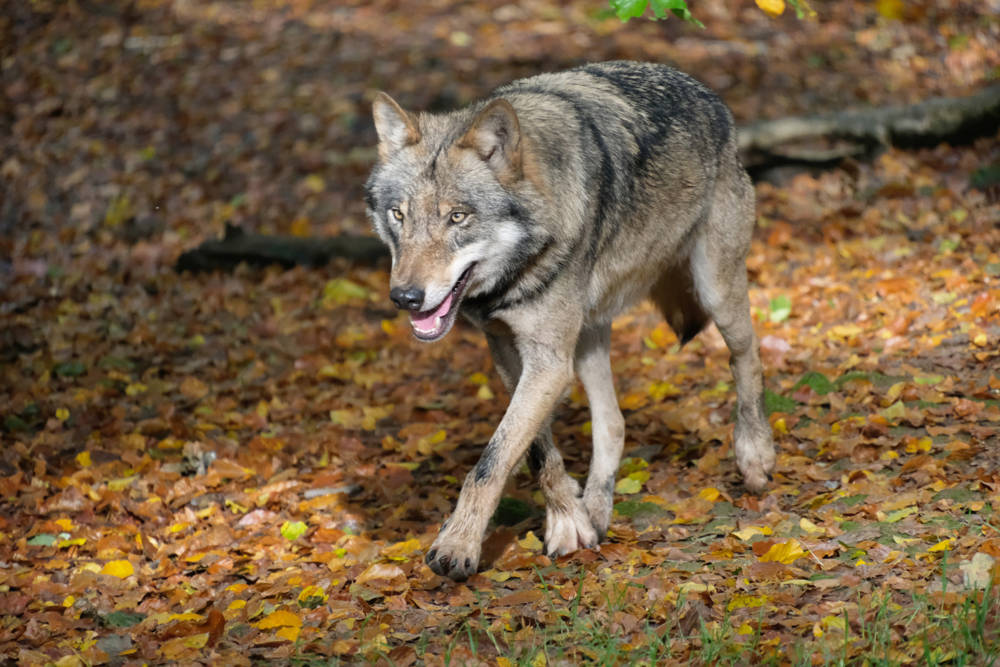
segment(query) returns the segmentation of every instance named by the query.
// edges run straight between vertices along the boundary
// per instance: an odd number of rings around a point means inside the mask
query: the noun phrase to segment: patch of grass
[[[867,596],[861,594],[837,616],[817,620],[818,633],[811,626],[798,624],[802,634],[789,643],[786,628],[763,605],[754,617],[734,617],[727,610],[713,620],[696,614],[694,604],[704,610],[705,597],[693,597],[690,604],[682,594],[665,620],[649,612],[634,633],[626,635],[615,622],[616,613],[635,608],[634,590],[642,587],[630,580],[603,582],[600,595],[594,595],[593,583],[581,569],[573,599],[566,603],[538,569],[539,589],[544,592],[547,622],[521,620],[521,628],[511,624],[494,634],[484,609],[458,620],[450,630],[429,630],[416,641],[418,657],[436,649],[431,646],[448,636],[447,644],[443,645],[444,664],[461,664],[454,656],[459,645],[492,664],[494,656],[506,660],[500,664],[534,667],[541,664],[658,665],[668,661],[692,664],[732,665],[757,664],[894,666],[916,662],[929,665],[990,665],[1000,663],[1000,602],[996,589],[966,592],[957,602],[942,594],[912,594],[889,592]],[[947,592],[947,562],[942,562],[941,588]],[[785,632],[786,641],[776,641],[778,631]],[[693,627],[681,619],[697,618]],[[721,609],[717,601],[710,609]]]

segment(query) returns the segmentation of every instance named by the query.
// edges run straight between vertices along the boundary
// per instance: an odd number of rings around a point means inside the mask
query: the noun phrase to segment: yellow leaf
[[[647,392],[652,399],[659,401],[665,398],[665,397],[677,395],[681,393],[679,389],[671,383],[666,381],[656,382],[650,384],[647,389]]]
[[[408,540],[396,543],[386,547],[382,551],[383,556],[393,560],[403,561],[408,560],[411,556],[422,548],[419,539],[413,538]]]
[[[860,326],[853,324],[846,324],[844,325],[837,325],[831,328],[828,332],[828,336],[832,339],[842,339],[846,340],[855,337],[864,331]]]
[[[790,564],[799,558],[806,555],[799,542],[793,538],[785,542],[773,544],[767,552],[760,557],[760,562],[779,562],[785,564]]]
[[[447,436],[446,430],[442,429],[431,435],[420,438],[417,444],[417,451],[424,455],[430,455],[435,451],[434,446],[444,442]]]
[[[758,596],[744,595],[735,595],[727,605],[727,611],[733,611],[734,609],[747,608],[754,608],[763,606],[768,601],[768,597],[765,595]]]
[[[72,531],[75,527],[72,519],[66,518],[61,518],[54,521],[63,531],[68,532]]]
[[[951,546],[954,538],[946,538],[929,548],[928,552],[950,551],[952,547]]]
[[[531,667],[546,667],[547,661],[544,651],[539,651],[531,661]]]
[[[287,626],[281,628],[276,631],[275,635],[294,643],[298,638],[300,631],[300,626]]]
[[[107,484],[108,490],[115,492],[121,491],[131,485],[134,481],[138,479],[138,474],[126,477],[109,480]]]
[[[200,614],[192,612],[187,612],[183,613],[169,614],[160,622],[163,623],[175,621],[184,622],[186,621],[201,622],[205,620],[204,616]]]
[[[824,530],[816,525],[808,519],[804,517],[800,519],[799,525],[801,529],[808,533],[814,534],[823,532]]]
[[[756,3],[760,9],[772,17],[776,17],[781,15],[785,8],[784,0],[756,0]]]
[[[988,342],[988,338],[986,333],[980,332],[973,337],[973,342],[976,346],[981,347],[986,347]]]
[[[690,581],[682,584],[679,588],[679,592],[684,594],[691,593],[714,592],[715,588],[713,585]]]
[[[316,606],[327,601],[328,596],[324,590],[318,586],[312,585],[305,587],[298,596],[298,602],[303,605],[309,605]]]
[[[73,595],[69,595],[63,600],[62,605],[67,608],[71,607],[75,603],[76,599]]]
[[[84,468],[89,467],[92,465],[91,455],[90,455],[89,451],[84,451],[76,454],[76,460],[79,465]]]
[[[173,533],[177,533],[182,531],[186,529],[190,524],[186,522],[180,522],[172,525],[168,528],[168,532]]]
[[[876,7],[879,14],[886,18],[899,20],[902,17],[904,5],[903,0],[877,0]]]
[[[268,629],[282,627],[299,627],[303,624],[301,618],[296,614],[287,610],[277,610],[269,614],[255,625],[260,629]]]
[[[720,496],[720,492],[717,488],[711,487],[707,487],[702,489],[699,493],[699,497],[710,502],[715,502]]]
[[[318,174],[313,173],[307,176],[303,181],[304,186],[313,193],[317,194],[323,191],[325,187],[325,180]]]
[[[484,385],[488,384],[489,380],[487,376],[481,372],[477,372],[470,375],[469,380],[472,383],[478,385]]]
[[[246,600],[237,599],[239,600],[234,600],[230,602],[227,608],[227,611],[233,611],[241,609],[246,606]]]
[[[495,569],[491,569],[481,573],[482,576],[497,583],[503,583],[512,577],[511,573],[497,570]]]
[[[130,561],[126,560],[113,560],[105,564],[100,573],[120,578],[124,578],[134,574],[134,568]]]
[[[514,663],[509,659],[505,657],[499,656],[501,657],[497,657],[497,667],[514,667]]]
[[[481,385],[477,391],[477,397],[481,400],[487,401],[491,400],[495,398],[494,394],[488,385]]]
[[[531,551],[541,551],[543,547],[543,543],[538,538],[532,531],[528,531],[528,532],[523,539],[518,540],[518,542],[522,548]]]
[[[774,430],[778,433],[782,435],[788,434],[788,430],[787,423],[784,417],[780,417],[774,421],[773,426]]]
[[[297,237],[308,237],[312,235],[311,225],[309,219],[303,216],[294,219],[290,226],[290,235]]]
[[[70,417],[70,411],[65,408],[58,408],[56,411],[56,417],[59,421],[64,422]]]
[[[133,397],[143,393],[147,391],[148,387],[144,384],[140,383],[132,383],[126,386],[126,394],[131,397]]]
[[[732,534],[744,541],[748,541],[755,535],[767,536],[772,534],[772,529],[767,526],[760,527],[754,526],[748,526],[738,531],[734,531]]]

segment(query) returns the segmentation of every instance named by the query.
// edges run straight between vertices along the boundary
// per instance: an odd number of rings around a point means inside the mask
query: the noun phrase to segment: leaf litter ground
[[[989,588],[1000,552],[998,453],[1000,422],[1000,213],[987,176],[1000,159],[997,136],[967,147],[885,152],[872,162],[758,185],[759,228],[749,262],[752,304],[766,367],[769,411],[779,451],[774,483],[760,498],[743,492],[729,449],[734,398],[725,346],[713,328],[683,348],[647,306],[623,316],[615,326],[613,363],[628,430],[611,534],[603,546],[552,562],[541,553],[542,501],[522,469],[507,488],[480,574],[459,585],[433,575],[421,559],[507,403],[479,334],[458,326],[445,345],[418,346],[386,300],[388,273],[339,264],[320,270],[239,269],[235,274],[176,275],[169,268],[179,253],[234,220],[256,231],[309,235],[364,230],[360,185],[372,158],[366,91],[385,87],[416,108],[452,106],[516,76],[612,56],[675,61],[722,91],[741,120],[862,103],[888,103],[973,91],[997,71],[997,21],[974,3],[877,3],[831,3],[819,23],[776,22],[735,2],[706,5],[705,33],[678,22],[618,24],[588,2],[523,9],[498,2],[394,12],[388,4],[150,2],[108,13],[38,1],[2,21],[5,109],[15,131],[0,138],[5,263],[0,333],[2,429],[0,455],[0,656],[12,664],[284,663],[491,664],[663,663],[988,662],[998,651],[997,602]],[[584,474],[590,428],[585,400],[577,386],[557,415],[553,429],[573,473]]]

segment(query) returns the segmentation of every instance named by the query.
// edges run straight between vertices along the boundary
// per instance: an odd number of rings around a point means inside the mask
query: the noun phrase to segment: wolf
[[[762,368],[750,313],[745,262],[755,221],[753,187],[739,159],[732,115],[718,96],[689,76],[664,65],[620,61],[599,63],[514,81],[468,107],[445,114],[410,113],[382,91],[373,98],[373,118],[378,139],[376,163],[366,184],[366,212],[391,254],[390,300],[409,313],[413,336],[426,343],[447,335],[459,313],[484,332],[496,368],[511,395],[507,412],[464,482],[455,508],[425,556],[435,573],[461,581],[477,571],[484,534],[508,477],[526,454],[546,501],[545,548],[550,557],[596,546],[606,532],[612,513],[614,483],[624,444],[624,420],[616,398],[609,355],[612,318],[648,296],[684,343],[713,321],[729,347],[738,400],[734,437],[735,458],[747,489],[757,493],[767,485],[775,458],[771,430],[764,412]],[[591,411],[593,450],[585,486],[568,475],[552,437],[549,420],[576,375],[581,380]]]

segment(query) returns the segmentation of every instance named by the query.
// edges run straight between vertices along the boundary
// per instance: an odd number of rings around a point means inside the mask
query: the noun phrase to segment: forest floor
[[[442,345],[420,345],[388,301],[388,271],[335,262],[322,269],[240,268],[231,273],[177,274],[176,257],[233,222],[255,232],[310,236],[366,232],[361,186],[375,156],[369,105],[374,89],[385,89],[410,109],[443,109],[469,102],[509,79],[595,60],[626,58],[672,62],[720,91],[740,121],[971,93],[1000,77],[1000,6],[995,2],[817,2],[817,19],[769,18],[748,1],[693,2],[704,31],[676,20],[618,22],[598,0],[452,3],[152,0],[121,4],[36,0],[6,6],[0,24],[0,664],[489,664],[957,664],[988,664],[1000,656],[1000,603],[993,585],[1000,557],[1000,133],[966,146],[891,151],[829,171],[791,173],[757,187],[759,226],[748,263],[778,457],[773,484],[759,497],[743,489],[730,449],[735,398],[724,342],[711,328],[683,348],[647,305],[615,323],[612,361],[628,432],[610,536],[601,546],[551,561],[541,551],[543,507],[526,469],[510,481],[478,574],[460,584],[433,575],[422,559],[507,403],[481,334],[460,323]],[[578,386],[556,414],[553,430],[572,474],[583,475],[589,459],[589,415]]]

